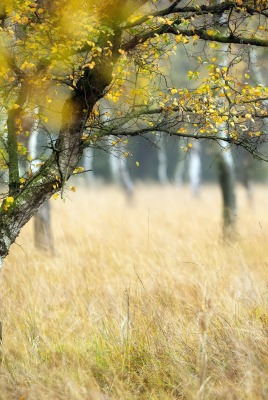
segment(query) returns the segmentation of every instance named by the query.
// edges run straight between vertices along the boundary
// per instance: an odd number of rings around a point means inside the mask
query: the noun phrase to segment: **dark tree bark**
[[[230,149],[226,148],[221,150],[218,156],[218,161],[217,159],[219,181],[222,195],[223,205],[223,233],[225,238],[230,238],[233,236],[236,220],[236,188],[234,166]]]

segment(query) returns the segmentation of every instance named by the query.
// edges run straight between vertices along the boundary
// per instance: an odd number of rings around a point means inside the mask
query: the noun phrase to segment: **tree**
[[[167,2],[155,0],[108,0],[102,3],[96,0],[3,0],[0,7],[0,35],[1,57],[0,69],[1,111],[8,119],[2,133],[1,168],[8,170],[8,188],[4,194],[0,212],[0,258],[2,262],[21,229],[48,199],[59,192],[63,197],[69,177],[74,174],[84,149],[88,146],[98,146],[103,137],[112,136],[117,138],[112,145],[116,146],[126,135],[135,136],[147,133],[164,132],[189,138],[219,140],[240,145],[260,157],[257,144],[265,139],[262,129],[262,122],[267,115],[264,101],[268,98],[267,87],[246,84],[236,68],[242,64],[245,53],[249,46],[268,47],[268,42],[266,38],[268,13],[265,1],[224,1],[220,4],[176,0]],[[28,156],[20,138],[23,118],[30,115],[35,119],[39,119],[46,130],[46,108],[53,109],[56,92],[61,93],[62,107],[60,114],[62,121],[57,139],[49,131],[51,154],[43,162],[38,171],[32,173],[31,169],[22,177],[19,171],[19,158]],[[195,85],[191,89],[178,87],[172,83],[169,72],[164,74],[163,63],[168,63],[170,55],[179,46],[196,44],[199,50],[196,69],[187,74]],[[98,102],[103,96],[117,104],[114,115],[109,116],[109,125],[102,124]],[[222,67],[218,61],[221,43],[228,44],[229,61],[227,66]],[[202,69],[204,62],[209,62],[209,69],[203,77],[198,68]],[[227,126],[224,138],[218,131],[218,127],[225,122]],[[218,29],[219,19],[224,15],[225,24],[224,32]],[[206,50],[207,46],[214,51],[213,58]],[[41,110],[38,116],[34,112],[37,106]],[[244,128],[248,136],[240,135]],[[223,99],[219,108],[218,97]],[[248,122],[252,125],[249,131]]]

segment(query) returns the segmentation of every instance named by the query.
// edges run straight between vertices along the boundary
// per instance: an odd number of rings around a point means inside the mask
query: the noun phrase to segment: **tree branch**
[[[144,33],[135,36],[130,40],[122,45],[121,48],[126,51],[130,51],[134,49],[134,48],[150,39],[166,33],[177,35],[182,34],[183,36],[190,37],[197,35],[201,39],[207,41],[211,41],[228,44],[233,44],[250,45],[264,47],[268,47],[268,40],[257,38],[252,38],[232,35],[224,36],[218,32],[214,34],[209,33],[204,29],[190,29],[190,30],[178,28],[177,25],[181,24],[181,20],[177,20],[171,25],[165,24],[155,29],[148,30]]]
[[[176,1],[170,6],[164,9],[150,13],[149,13],[142,17],[131,23],[126,23],[123,28],[127,29],[139,26],[153,18],[159,17],[163,17],[167,16],[171,14],[182,14],[191,13],[195,16],[205,15],[209,14],[214,15],[222,15],[226,11],[237,8],[240,13],[241,11],[236,5],[234,1],[226,1],[220,4],[215,5],[187,6],[181,7],[177,7],[181,0]],[[268,17],[264,10],[258,10],[249,6],[245,6],[246,12],[250,15],[262,15]]]

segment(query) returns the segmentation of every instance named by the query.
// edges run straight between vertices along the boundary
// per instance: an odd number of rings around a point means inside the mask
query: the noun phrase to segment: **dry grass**
[[[237,240],[228,245],[220,241],[220,199],[218,190],[211,188],[205,189],[200,200],[193,200],[188,191],[173,188],[141,187],[137,191],[134,206],[126,206],[123,194],[112,187],[85,192],[82,188],[63,204],[60,200],[53,201],[54,225],[57,256],[53,258],[38,254],[32,244],[32,223],[27,226],[14,246],[0,275],[1,316],[4,337],[1,352],[1,399],[105,399],[109,400],[226,399],[268,399],[268,317],[267,298],[268,241],[267,190],[257,188],[254,210],[248,208],[244,192],[240,192]]]

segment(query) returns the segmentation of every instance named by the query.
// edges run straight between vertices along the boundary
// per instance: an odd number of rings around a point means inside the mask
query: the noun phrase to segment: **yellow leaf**
[[[176,36],[176,43],[180,43],[182,40],[183,36],[184,35],[180,34]]]
[[[80,173],[84,171],[84,168],[82,167],[78,167],[74,169],[73,174],[75,174]]]
[[[58,193],[55,193],[53,196],[53,197],[56,201],[59,195]]]
[[[215,35],[217,32],[211,29],[209,29],[206,31],[208,35]]]
[[[27,24],[28,20],[29,19],[25,16],[21,18],[21,23],[23,24]]]
[[[91,69],[93,69],[95,65],[95,63],[93,60],[92,62],[88,64],[88,67]]]

